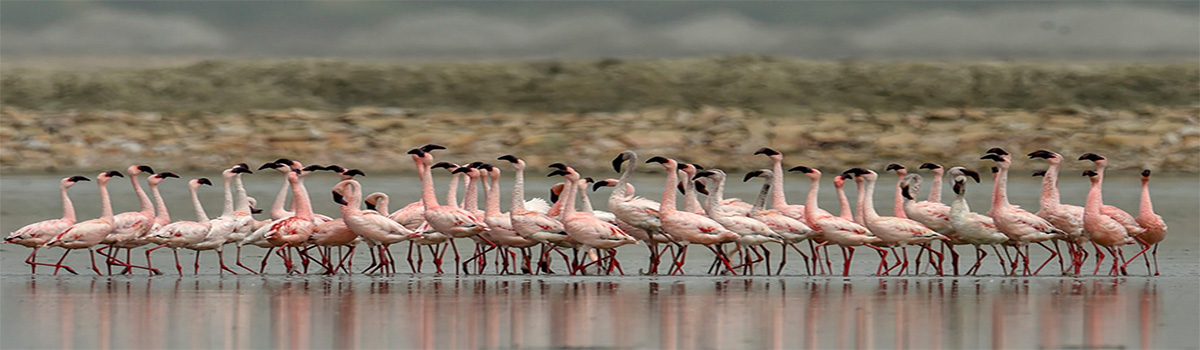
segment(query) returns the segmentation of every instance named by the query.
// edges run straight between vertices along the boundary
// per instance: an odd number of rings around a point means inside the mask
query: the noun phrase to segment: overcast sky
[[[740,54],[766,54],[821,59],[869,58],[873,59],[966,58],[1003,59],[1107,59],[1132,60],[1187,59],[1200,57],[1200,1],[1067,2],[967,1],[887,2],[505,2],[187,1],[3,1],[0,5],[0,56],[156,55],[284,57],[436,58],[617,57],[674,57]]]

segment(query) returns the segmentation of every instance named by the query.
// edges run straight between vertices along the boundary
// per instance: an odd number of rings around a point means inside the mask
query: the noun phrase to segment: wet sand
[[[407,247],[394,248],[401,274],[394,276],[282,276],[278,260],[272,261],[267,276],[219,276],[212,253],[205,254],[200,276],[191,275],[192,251],[181,252],[187,276],[178,277],[168,252],[156,252],[154,263],[169,275],[94,276],[87,268],[87,253],[75,252],[66,260],[82,274],[48,276],[52,269],[40,268],[34,276],[22,262],[30,250],[17,246],[0,244],[0,348],[202,348],[206,347],[295,348],[510,348],[514,347],[717,348],[1200,348],[1195,326],[1200,323],[1199,266],[1197,262],[1198,202],[1194,177],[1157,177],[1153,188],[1157,209],[1172,228],[1158,255],[1163,276],[1147,277],[1141,261],[1131,263],[1128,277],[1056,277],[1058,266],[1053,262],[1040,277],[1004,277],[990,255],[979,277],[871,277],[877,259],[867,252],[856,254],[850,278],[804,276],[802,263],[793,254],[783,277],[637,276],[635,271],[646,264],[645,246],[622,247],[621,259],[631,276],[434,276],[426,258],[425,274],[410,275],[403,259]],[[56,194],[58,177],[5,177],[0,180],[0,225],[7,232],[61,212]],[[363,179],[368,191],[381,190],[393,194],[394,209],[415,199],[415,179],[379,176]],[[1110,176],[1105,201],[1131,211],[1137,209],[1136,178]],[[95,184],[84,183],[71,191],[81,218],[97,216]],[[182,180],[163,188],[176,219],[192,219]],[[268,205],[278,188],[279,175],[250,178],[250,193]],[[308,183],[319,212],[337,213],[325,192],[334,180],[315,176]],[[1014,202],[1036,209],[1037,183],[1020,179],[1010,186]],[[135,210],[136,202],[126,180],[110,182],[117,212]],[[1065,202],[1081,203],[1086,186],[1081,179],[1063,179]],[[661,193],[659,177],[641,175],[638,184],[641,195],[656,198]],[[973,186],[970,198],[976,211],[986,211],[989,183]],[[712,257],[694,248],[686,271],[701,275]],[[203,194],[210,216],[220,214],[219,189],[209,189]],[[730,194],[747,199],[757,191],[757,183],[731,185]],[[803,197],[804,185],[791,178],[788,196],[794,203]],[[891,188],[879,189],[879,211],[890,211]],[[248,247],[244,259],[255,268],[264,251]],[[822,207],[834,208],[832,186],[823,186]],[[550,183],[540,179],[530,184],[529,195],[538,195]],[[46,250],[38,261],[53,261],[62,251]],[[607,190],[593,194],[593,202],[602,208]],[[362,253],[355,260],[356,272],[369,261]],[[840,271],[840,253],[834,252],[833,268]],[[1034,261],[1046,256],[1034,250]],[[28,201],[40,195],[48,201]]]

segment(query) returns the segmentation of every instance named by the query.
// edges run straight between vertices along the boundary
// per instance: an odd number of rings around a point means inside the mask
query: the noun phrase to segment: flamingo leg
[[[1034,275],[1037,275],[1043,267],[1047,265],[1052,259],[1058,258],[1060,262],[1060,266],[1062,261],[1060,253],[1057,249],[1059,247],[1055,244],[1056,249],[1051,249],[1042,242],[1037,242],[1037,244],[1047,250],[1051,255],[1047,260],[1040,265],[1034,272]]]
[[[884,269],[887,264],[887,260],[888,250],[869,244],[863,244],[866,246],[876,250],[880,257],[880,263],[877,268],[876,275],[880,275],[884,273]],[[848,261],[846,265],[849,265]]]
[[[270,247],[264,255],[264,256],[261,262],[260,267],[259,274],[262,274],[265,270],[266,265],[269,258],[272,252],[275,251],[275,247]]]
[[[850,265],[854,252],[854,248],[850,246],[842,247],[843,252],[846,257],[843,268],[843,276],[849,276]]]
[[[55,268],[53,275],[57,275],[60,268],[65,268],[69,272],[75,275],[79,275],[70,267],[62,264],[66,257],[70,253],[71,249],[66,249],[64,253],[57,263],[53,265]]]
[[[237,273],[225,265],[223,261],[223,249],[219,247],[216,251],[218,256],[218,260],[221,268],[222,270],[227,271],[234,275],[238,275]]]
[[[1002,273],[1006,275],[1008,274],[1007,267],[1006,262],[1005,264],[1004,256],[1001,256],[999,250],[996,246],[997,245],[992,245],[993,252],[995,253],[1002,269]],[[1007,248],[1005,252],[1007,256]]]
[[[253,274],[257,274],[257,272],[243,264],[241,260],[241,256],[242,246],[238,245],[236,248],[236,260],[235,264],[240,267],[248,271]]]
[[[1095,269],[1093,273],[1093,275],[1099,274],[1098,273],[1098,272],[1103,261],[1105,256],[1100,250],[1098,245],[1096,245],[1093,241],[1093,246],[1095,250],[1097,261]]]
[[[161,275],[162,272],[151,267],[145,267],[131,264],[127,261],[131,261],[130,254],[132,253],[127,250],[127,258],[125,262],[114,258],[110,255],[114,249],[108,249],[108,254],[101,252],[97,249],[96,253],[109,258],[106,262],[108,263],[108,267],[111,272],[111,265],[117,265],[125,267],[121,274],[127,274],[135,268],[147,270],[152,275]]]
[[[1124,262],[1124,264],[1120,267],[1124,271],[1126,267],[1131,261],[1136,260],[1139,255],[1142,255],[1151,248],[1146,242],[1139,237],[1134,237],[1142,247],[1142,249],[1128,260]],[[1149,274],[1149,263],[1148,259],[1146,264]]]
[[[685,274],[683,268],[685,264],[686,260],[686,254],[688,247],[687,245],[683,245],[678,247],[679,253],[678,261],[674,262],[674,271],[670,274],[674,276],[677,271],[680,275]]]
[[[959,275],[959,262],[960,254],[956,250],[954,246],[947,243],[943,240],[943,248],[948,247],[950,251],[952,260],[952,266],[954,275],[957,276]]]

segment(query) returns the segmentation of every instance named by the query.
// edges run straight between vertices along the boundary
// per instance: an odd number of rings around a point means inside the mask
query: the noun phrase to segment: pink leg
[[[232,274],[237,275],[237,273],[231,269],[226,266],[223,262],[223,249],[221,248],[216,249],[219,260],[220,268],[225,271],[227,271],[231,273]]]
[[[64,268],[69,272],[76,275],[78,274],[70,267],[62,264],[62,263],[71,250],[67,248],[64,253],[60,259],[57,263],[53,265],[55,268],[53,275],[57,275],[60,268]]]
[[[1099,274],[1098,273],[1098,271],[1104,259],[1105,255],[1099,250],[1099,246],[1094,243],[1093,244],[1095,250],[1097,262],[1096,265],[1093,275]]]
[[[1061,256],[1057,248],[1058,248],[1057,243],[1055,246],[1056,249],[1052,250],[1042,242],[1037,242],[1037,244],[1047,250],[1051,255],[1047,260],[1040,265],[1034,272],[1034,275],[1037,275],[1043,267],[1047,265],[1052,259],[1058,258],[1060,262],[1060,267],[1062,261]],[[1064,271],[1065,273],[1065,266]]]

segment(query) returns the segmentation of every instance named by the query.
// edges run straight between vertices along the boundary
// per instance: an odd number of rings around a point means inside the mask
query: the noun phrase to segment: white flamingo
[[[12,243],[32,248],[32,252],[24,262],[31,266],[31,273],[36,273],[37,265],[63,267],[74,273],[69,267],[54,264],[36,263],[36,254],[41,246],[76,223],[76,216],[74,208],[67,190],[79,181],[91,181],[85,176],[72,176],[60,180],[60,191],[63,213],[62,217],[58,219],[50,219],[30,224],[10,233],[5,239],[3,243]]]

